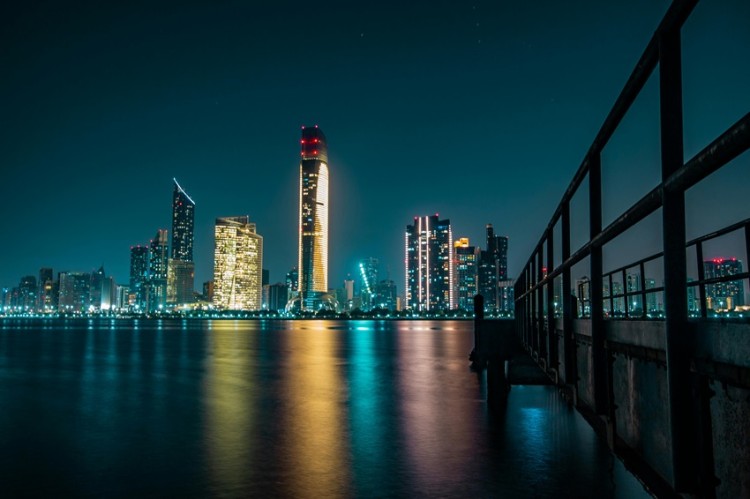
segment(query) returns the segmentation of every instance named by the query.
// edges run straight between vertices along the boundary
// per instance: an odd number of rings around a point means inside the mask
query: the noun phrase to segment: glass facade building
[[[146,305],[148,278],[149,247],[138,245],[131,247],[130,270],[130,278],[129,285],[130,291],[134,296],[133,308],[137,311],[146,311]]]
[[[455,261],[454,265],[455,275],[454,281],[456,288],[455,292],[456,296],[457,308],[470,312],[473,311],[473,301],[474,297],[477,293],[478,267],[479,253],[478,248],[470,245],[468,238],[461,238],[454,243],[454,255]]]
[[[148,296],[147,305],[149,311],[155,311],[165,308],[167,301],[168,255],[168,233],[167,229],[159,229],[150,243]]]
[[[194,238],[194,221],[195,203],[175,179],[173,179],[174,184],[172,208],[172,239],[171,258],[168,265],[175,266],[174,270],[168,269],[167,298],[168,302],[177,305],[193,302],[194,280],[193,246]]]
[[[437,214],[433,216],[415,217],[413,225],[406,225],[405,242],[405,286],[406,308],[415,311],[448,310],[456,307],[453,281],[454,275],[453,243],[450,219],[440,220]]]
[[[329,175],[326,137],[316,125],[315,127],[302,127],[300,172],[299,255],[298,263],[299,275],[298,290],[301,310],[317,310],[322,303],[322,299],[328,290],[328,220],[329,198]]]
[[[216,218],[215,230],[214,275],[213,284],[213,303],[219,308],[231,310],[262,310],[262,270],[263,238],[256,233],[256,225],[245,216]]]

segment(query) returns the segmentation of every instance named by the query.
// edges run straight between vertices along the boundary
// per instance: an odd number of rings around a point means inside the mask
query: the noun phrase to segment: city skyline
[[[103,265],[120,283],[128,280],[128,246],[144,241],[159,227],[169,227],[162,186],[177,176],[201,206],[196,215],[196,284],[211,278],[213,218],[224,213],[249,213],[267,239],[271,282],[280,281],[297,258],[296,234],[295,128],[303,123],[320,123],[336,145],[332,154],[330,284],[338,287],[362,257],[379,257],[396,282],[402,282],[401,231],[375,227],[400,227],[415,214],[439,212],[450,218],[458,236],[481,242],[483,225],[491,220],[512,242],[507,274],[515,278],[523,259],[536,242],[550,212],[668,4],[643,2],[635,6],[587,5],[575,9],[550,3],[538,7],[487,5],[458,7],[421,3],[397,8],[387,4],[363,17],[335,7],[304,8],[288,17],[288,9],[268,5],[251,14],[269,21],[252,34],[245,34],[250,11],[236,6],[196,7],[174,12],[158,7],[143,18],[136,7],[98,6],[79,12],[68,5],[34,10],[19,4],[2,7],[11,11],[1,17],[9,51],[0,61],[7,78],[0,82],[0,98],[6,112],[0,120],[5,182],[0,187],[6,216],[0,223],[0,234],[24,234],[19,243],[3,246],[0,285],[10,286],[42,267],[88,272]],[[716,132],[735,120],[747,101],[748,69],[733,63],[748,44],[746,2],[702,2],[684,31],[685,157],[690,158]],[[652,178],[631,164],[659,164],[654,138],[655,93],[647,90],[604,155],[604,163],[624,166],[605,181],[605,216],[635,200]],[[736,222],[749,170],[745,154],[688,198],[688,238]],[[325,56],[312,63],[302,33],[310,18],[322,20],[330,27],[317,41]],[[114,26],[124,15],[144,35],[134,47]],[[659,251],[660,234],[646,234],[625,245],[646,252]],[[702,209],[703,199],[720,187],[723,193],[721,209]],[[309,73],[308,86],[301,91],[292,75],[300,67]],[[171,42],[159,38],[164,22],[169,29],[184,25]],[[33,220],[44,221],[43,230],[31,232],[26,229]],[[707,257],[747,256],[718,250]],[[721,44],[709,36],[719,26],[723,34]],[[197,25],[208,42],[190,37]],[[722,53],[706,64],[707,53]]]

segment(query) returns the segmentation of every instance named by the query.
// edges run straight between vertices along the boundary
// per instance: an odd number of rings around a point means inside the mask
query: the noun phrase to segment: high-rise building
[[[167,299],[169,303],[180,305],[193,302],[194,284],[193,246],[194,240],[194,219],[195,203],[174,178],[174,183],[172,209],[172,240],[171,257],[168,263],[167,274]]]
[[[299,237],[299,258],[298,262],[300,306],[302,310],[317,310],[323,302],[323,296],[328,292],[328,222],[329,200],[329,173],[326,137],[317,126],[311,127],[303,127],[301,137]]]
[[[23,312],[33,312],[36,310],[37,302],[37,295],[38,289],[36,277],[32,275],[21,277],[21,279],[18,287],[18,300],[17,307]]]
[[[214,288],[214,280],[204,281],[202,288],[202,295],[204,300],[210,303],[213,302]]]
[[[114,308],[120,311],[128,311],[130,307],[130,291],[129,286],[121,285],[115,285],[114,301],[112,305]]]
[[[438,214],[431,216],[415,217],[413,225],[406,225],[405,242],[405,280],[406,308],[415,311],[446,310],[455,308],[455,301],[453,281],[453,243],[450,219],[440,220]]]
[[[349,311],[353,309],[354,297],[354,281],[348,274],[346,279],[344,280],[343,295],[342,300],[339,300],[345,310]]]
[[[738,306],[744,305],[744,285],[743,280],[737,280],[708,285],[706,285],[706,289],[707,309],[715,311],[732,311]],[[723,277],[743,273],[743,268],[742,261],[736,258],[715,258],[715,259],[704,261],[704,274],[706,279]]]
[[[39,312],[48,313],[57,310],[57,297],[55,291],[55,284],[53,270],[52,268],[41,268],[39,272],[39,276],[37,298],[37,309]]]
[[[376,297],[377,291],[376,286],[378,282],[378,269],[379,263],[378,259],[370,257],[362,260],[358,264],[358,268],[360,284],[360,293],[361,303],[360,307],[363,311],[367,311],[376,306]]]
[[[503,316],[513,316],[515,311],[514,293],[514,282],[511,280],[502,280],[498,282],[498,313]],[[553,302],[553,308],[555,305]]]
[[[286,285],[288,289],[291,299],[293,294],[295,297],[298,292],[299,286],[299,275],[298,268],[295,266],[287,272],[286,277]]]
[[[147,246],[138,245],[131,247],[130,270],[130,279],[129,286],[131,294],[135,295],[134,310],[141,312],[146,311],[147,297],[148,271],[148,256],[149,250]]]
[[[158,229],[154,239],[150,240],[149,253],[148,286],[147,309],[151,312],[164,309],[166,305],[167,301],[168,259],[168,234],[167,229]]]
[[[460,238],[454,242],[454,267],[455,275],[454,280],[457,308],[466,311],[473,311],[473,299],[477,292],[477,279],[479,252],[477,248],[470,245],[468,238]]]
[[[256,231],[256,225],[250,222],[247,216],[217,218],[215,226],[214,281],[214,289],[213,302],[217,307],[232,310],[261,310],[262,268],[263,239]]]
[[[263,295],[264,309],[278,313],[283,312],[288,300],[288,287],[283,283],[278,283],[274,284],[267,284],[263,286]]]
[[[396,283],[392,280],[389,279],[385,280],[381,280],[376,287],[375,302],[372,307],[377,308],[386,309],[390,311],[397,311],[397,288]]]
[[[89,308],[90,292],[90,284],[91,278],[89,273],[75,272],[61,272],[58,277],[59,281],[59,301],[58,308],[60,312],[71,313],[80,313],[87,312]]]
[[[90,293],[89,305],[92,310],[97,311],[101,310],[102,295],[106,274],[102,265],[98,270],[95,270],[90,274],[91,280],[89,289]]]
[[[486,224],[486,250],[482,250],[479,255],[478,272],[478,292],[484,297],[484,302],[485,312],[493,313],[500,310],[500,303],[501,299],[499,287],[499,282],[509,280],[507,268],[508,237],[495,235],[492,224]],[[507,295],[507,291],[503,292]]]
[[[107,277],[102,265],[98,270],[91,272],[90,293],[90,298],[89,303],[90,309],[96,311],[109,310],[113,301],[114,287],[114,281],[112,277]]]
[[[507,266],[508,246],[509,238],[506,236],[495,236],[495,243],[497,263],[497,276],[498,282],[501,281],[509,280]]]
[[[575,295],[577,299],[577,317],[582,318],[590,317],[591,309],[591,302],[590,298],[591,294],[590,286],[591,282],[589,277],[583,276],[576,280],[576,291]]]

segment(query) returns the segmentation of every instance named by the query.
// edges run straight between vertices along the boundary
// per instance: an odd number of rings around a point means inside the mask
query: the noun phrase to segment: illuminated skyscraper
[[[168,237],[166,229],[159,229],[156,234],[154,239],[150,241],[148,296],[148,311],[154,311],[163,309],[167,301],[168,258]]]
[[[215,230],[214,277],[213,302],[219,308],[233,310],[261,310],[262,306],[261,296],[262,286],[262,260],[263,238],[256,233],[256,225],[249,222],[249,216],[216,218]]]
[[[458,308],[466,311],[473,311],[473,299],[477,292],[477,274],[478,270],[477,265],[479,258],[479,252],[478,248],[469,245],[469,238],[461,238],[454,243],[454,267],[455,275],[454,280],[456,299]]]
[[[39,289],[38,294],[38,301],[37,310],[40,312],[48,313],[57,309],[57,294],[55,288],[55,282],[52,268],[45,267],[40,269],[38,285]]]
[[[139,311],[145,311],[146,309],[148,274],[148,246],[137,245],[131,248],[130,271],[130,283],[129,281],[130,292],[135,295],[135,301],[134,306]]]
[[[167,279],[168,283],[167,297],[168,303],[181,304],[193,302],[194,280],[193,246],[194,238],[194,217],[195,203],[174,178],[174,184],[172,210],[172,249],[167,271],[168,273]]]
[[[60,312],[71,313],[80,313],[88,311],[90,295],[90,274],[78,272],[59,272],[59,298],[58,307]]]
[[[437,214],[433,216],[414,217],[414,225],[406,225],[405,244],[405,280],[406,308],[416,311],[447,310],[456,307],[455,298],[453,260],[453,244],[450,220],[440,220]]]
[[[18,287],[18,307],[25,312],[34,312],[37,305],[37,295],[38,289],[36,276],[30,275],[22,278]]]
[[[508,295],[506,291],[501,292],[499,282],[508,280],[507,267],[508,237],[495,235],[492,224],[486,224],[486,250],[480,251],[478,266],[478,293],[483,296],[485,312],[494,313],[501,311],[501,293]],[[507,310],[507,299],[504,306]]]
[[[378,268],[379,264],[378,259],[370,257],[359,262],[358,266],[360,281],[360,287],[361,309],[367,311],[376,306],[375,299],[377,292],[376,286],[378,282]]]
[[[303,310],[316,310],[320,307],[323,297],[328,291],[328,213],[329,175],[326,137],[316,125],[315,127],[302,127],[300,173],[299,258],[298,262],[299,274],[299,287],[300,305]]]
[[[707,308],[714,311],[727,310],[732,311],[735,307],[744,305],[744,285],[743,280],[723,282],[706,286]],[[743,273],[743,268],[742,261],[735,258],[717,258],[710,260],[703,261],[705,277],[707,279],[723,277]]]

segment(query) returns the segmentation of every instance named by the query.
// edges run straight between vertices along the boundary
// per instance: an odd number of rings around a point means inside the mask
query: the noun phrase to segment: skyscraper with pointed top
[[[328,221],[329,199],[329,174],[326,136],[317,126],[311,127],[302,127],[301,139],[299,237],[299,258],[298,262],[299,276],[298,290],[301,308],[305,310],[318,310],[328,289]]]
[[[172,238],[171,257],[168,264],[167,273],[167,303],[179,305],[193,302],[194,280],[193,246],[194,236],[194,217],[195,203],[177,181],[173,179],[174,184],[172,208]]]

